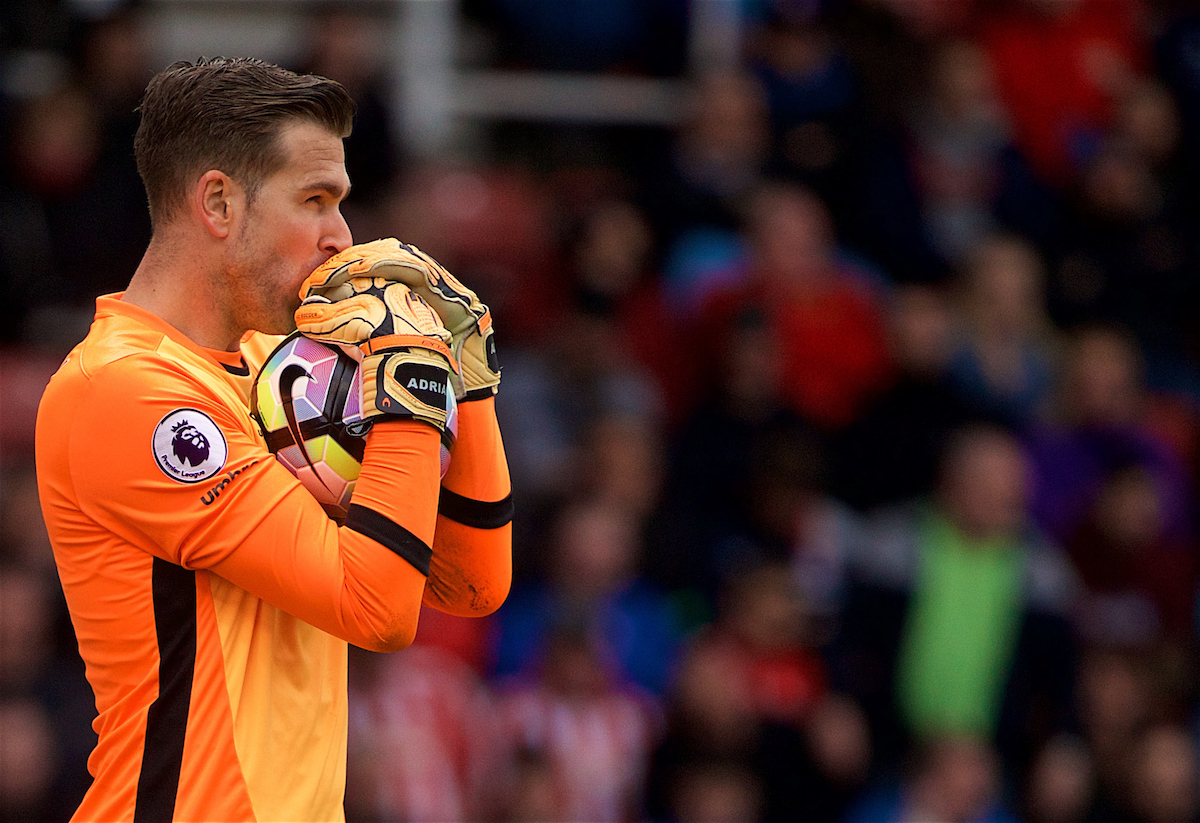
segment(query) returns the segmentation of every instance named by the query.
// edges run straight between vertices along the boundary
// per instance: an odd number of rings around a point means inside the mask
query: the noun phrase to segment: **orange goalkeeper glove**
[[[343,285],[344,296],[335,302],[322,295],[301,293],[304,299],[294,315],[298,330],[307,337],[329,344],[359,349],[361,361],[364,418],[373,420],[382,415],[399,415],[428,422],[445,433],[450,410],[455,401],[450,378],[458,369],[449,347],[452,338],[433,309],[405,284],[380,278],[363,277],[347,280]],[[312,278],[327,269],[334,270],[356,259],[352,249],[335,256],[317,269]]]
[[[389,237],[352,247],[317,269],[308,279],[301,291],[301,297],[320,296],[335,302],[349,297],[354,293],[351,281],[365,276],[404,284],[423,298],[436,312],[450,334],[450,348],[459,369],[450,376],[457,398],[470,400],[495,394],[500,378],[490,310],[474,293],[429,256],[415,247]],[[333,259],[341,262],[331,266]]]

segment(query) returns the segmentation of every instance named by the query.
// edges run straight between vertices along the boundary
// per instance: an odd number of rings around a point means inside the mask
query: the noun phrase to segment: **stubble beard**
[[[299,305],[299,297],[288,292],[281,285],[291,281],[290,273],[284,271],[285,263],[276,256],[268,244],[258,243],[256,234],[250,233],[241,244],[225,268],[225,281],[228,287],[233,310],[242,328],[269,334],[285,335],[295,330],[294,312]]]

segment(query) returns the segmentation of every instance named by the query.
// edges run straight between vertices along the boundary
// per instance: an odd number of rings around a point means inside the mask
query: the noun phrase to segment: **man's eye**
[[[321,195],[316,195],[308,198],[306,202],[311,203],[319,203],[323,200]]]

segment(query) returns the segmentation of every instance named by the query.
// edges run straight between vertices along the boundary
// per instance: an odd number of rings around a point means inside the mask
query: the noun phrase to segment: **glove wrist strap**
[[[417,335],[392,334],[366,340],[359,344],[359,349],[368,356],[400,348],[418,348],[427,349],[443,356],[451,368],[457,372],[457,365],[449,347],[441,341],[427,336]]]
[[[363,409],[369,416],[388,415],[413,418],[429,423],[443,432],[446,428],[450,401],[447,389],[450,372],[449,363],[444,356],[425,347],[418,347],[386,351],[368,356],[363,363]]]

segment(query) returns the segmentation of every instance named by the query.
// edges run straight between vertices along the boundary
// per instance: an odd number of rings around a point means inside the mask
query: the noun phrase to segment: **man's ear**
[[[236,221],[244,210],[245,202],[244,190],[228,175],[218,170],[209,170],[199,177],[193,189],[192,208],[211,235],[222,239],[228,237]]]

